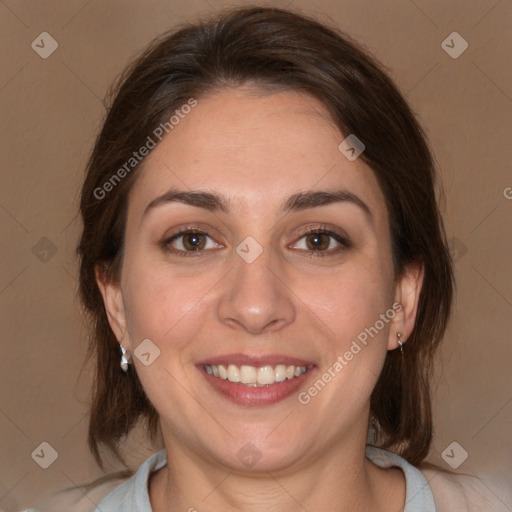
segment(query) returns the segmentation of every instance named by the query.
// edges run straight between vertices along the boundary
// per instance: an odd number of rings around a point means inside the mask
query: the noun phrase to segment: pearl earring
[[[128,370],[128,366],[130,363],[130,355],[127,356],[127,350],[123,347],[120,344],[121,353],[122,351],[121,361],[120,365],[122,370],[126,373]]]

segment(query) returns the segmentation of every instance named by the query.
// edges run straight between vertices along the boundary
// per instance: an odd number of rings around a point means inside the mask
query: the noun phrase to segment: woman
[[[124,74],[90,160],[80,203],[84,226],[79,248],[81,298],[95,325],[90,350],[97,364],[88,445],[102,468],[101,446],[120,457],[119,442],[142,420],[152,441],[162,438],[164,448],[145,462],[132,477],[75,490],[51,510],[132,511],[386,511],[505,510],[478,479],[451,475],[422,466],[433,436],[429,381],[434,355],[449,320],[454,278],[436,197],[434,167],[424,135],[397,89],[374,61],[345,36],[306,17],[281,9],[250,7],[224,12],[217,18],[190,25],[155,42]]]

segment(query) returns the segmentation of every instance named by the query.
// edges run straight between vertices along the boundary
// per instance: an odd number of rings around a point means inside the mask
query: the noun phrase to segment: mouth
[[[307,371],[307,366],[299,366],[280,364],[275,366],[267,365],[258,367],[246,365],[224,364],[226,365],[203,365],[205,370],[208,374],[221,379],[230,381],[232,383],[238,383],[252,387],[260,387],[270,385],[299,377]]]
[[[225,398],[240,405],[261,406],[270,405],[285,399],[298,390],[304,382],[314,371],[315,365],[306,361],[282,356],[252,357],[240,354],[220,357],[199,363],[196,366],[213,390]]]

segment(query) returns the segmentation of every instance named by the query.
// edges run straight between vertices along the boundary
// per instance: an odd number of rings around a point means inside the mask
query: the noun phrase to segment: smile
[[[250,387],[259,387],[266,386],[300,377],[307,371],[307,367],[282,364],[278,364],[274,366],[268,365],[258,367],[246,365],[224,364],[215,365],[211,364],[207,364],[203,367],[208,374],[220,379],[227,380],[233,383],[238,383],[246,385]]]

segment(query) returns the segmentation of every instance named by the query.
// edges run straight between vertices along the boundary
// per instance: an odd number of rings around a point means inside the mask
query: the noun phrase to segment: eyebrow
[[[229,212],[228,202],[221,196],[215,193],[199,191],[181,191],[173,189],[170,189],[162,195],[155,198],[147,205],[143,213],[144,217],[150,210],[168,203],[176,202],[205,209],[212,212],[221,211],[225,213]]]
[[[355,205],[362,209],[369,218],[369,220],[373,220],[372,212],[365,202],[356,195],[346,190],[339,190],[335,191],[314,191],[300,192],[289,197],[280,209],[278,213],[284,214],[337,203],[350,203]],[[212,212],[218,212],[229,213],[229,201],[219,194],[203,191],[181,191],[174,189],[170,189],[162,195],[155,198],[147,205],[143,213],[143,217],[147,215],[149,211],[157,207],[170,203],[175,202],[205,209]]]
[[[292,195],[286,202],[280,211],[285,213],[333,204],[342,202],[354,204],[364,211],[371,221],[373,219],[372,212],[365,202],[356,195],[346,190],[339,190],[335,191],[314,191],[302,192]]]

